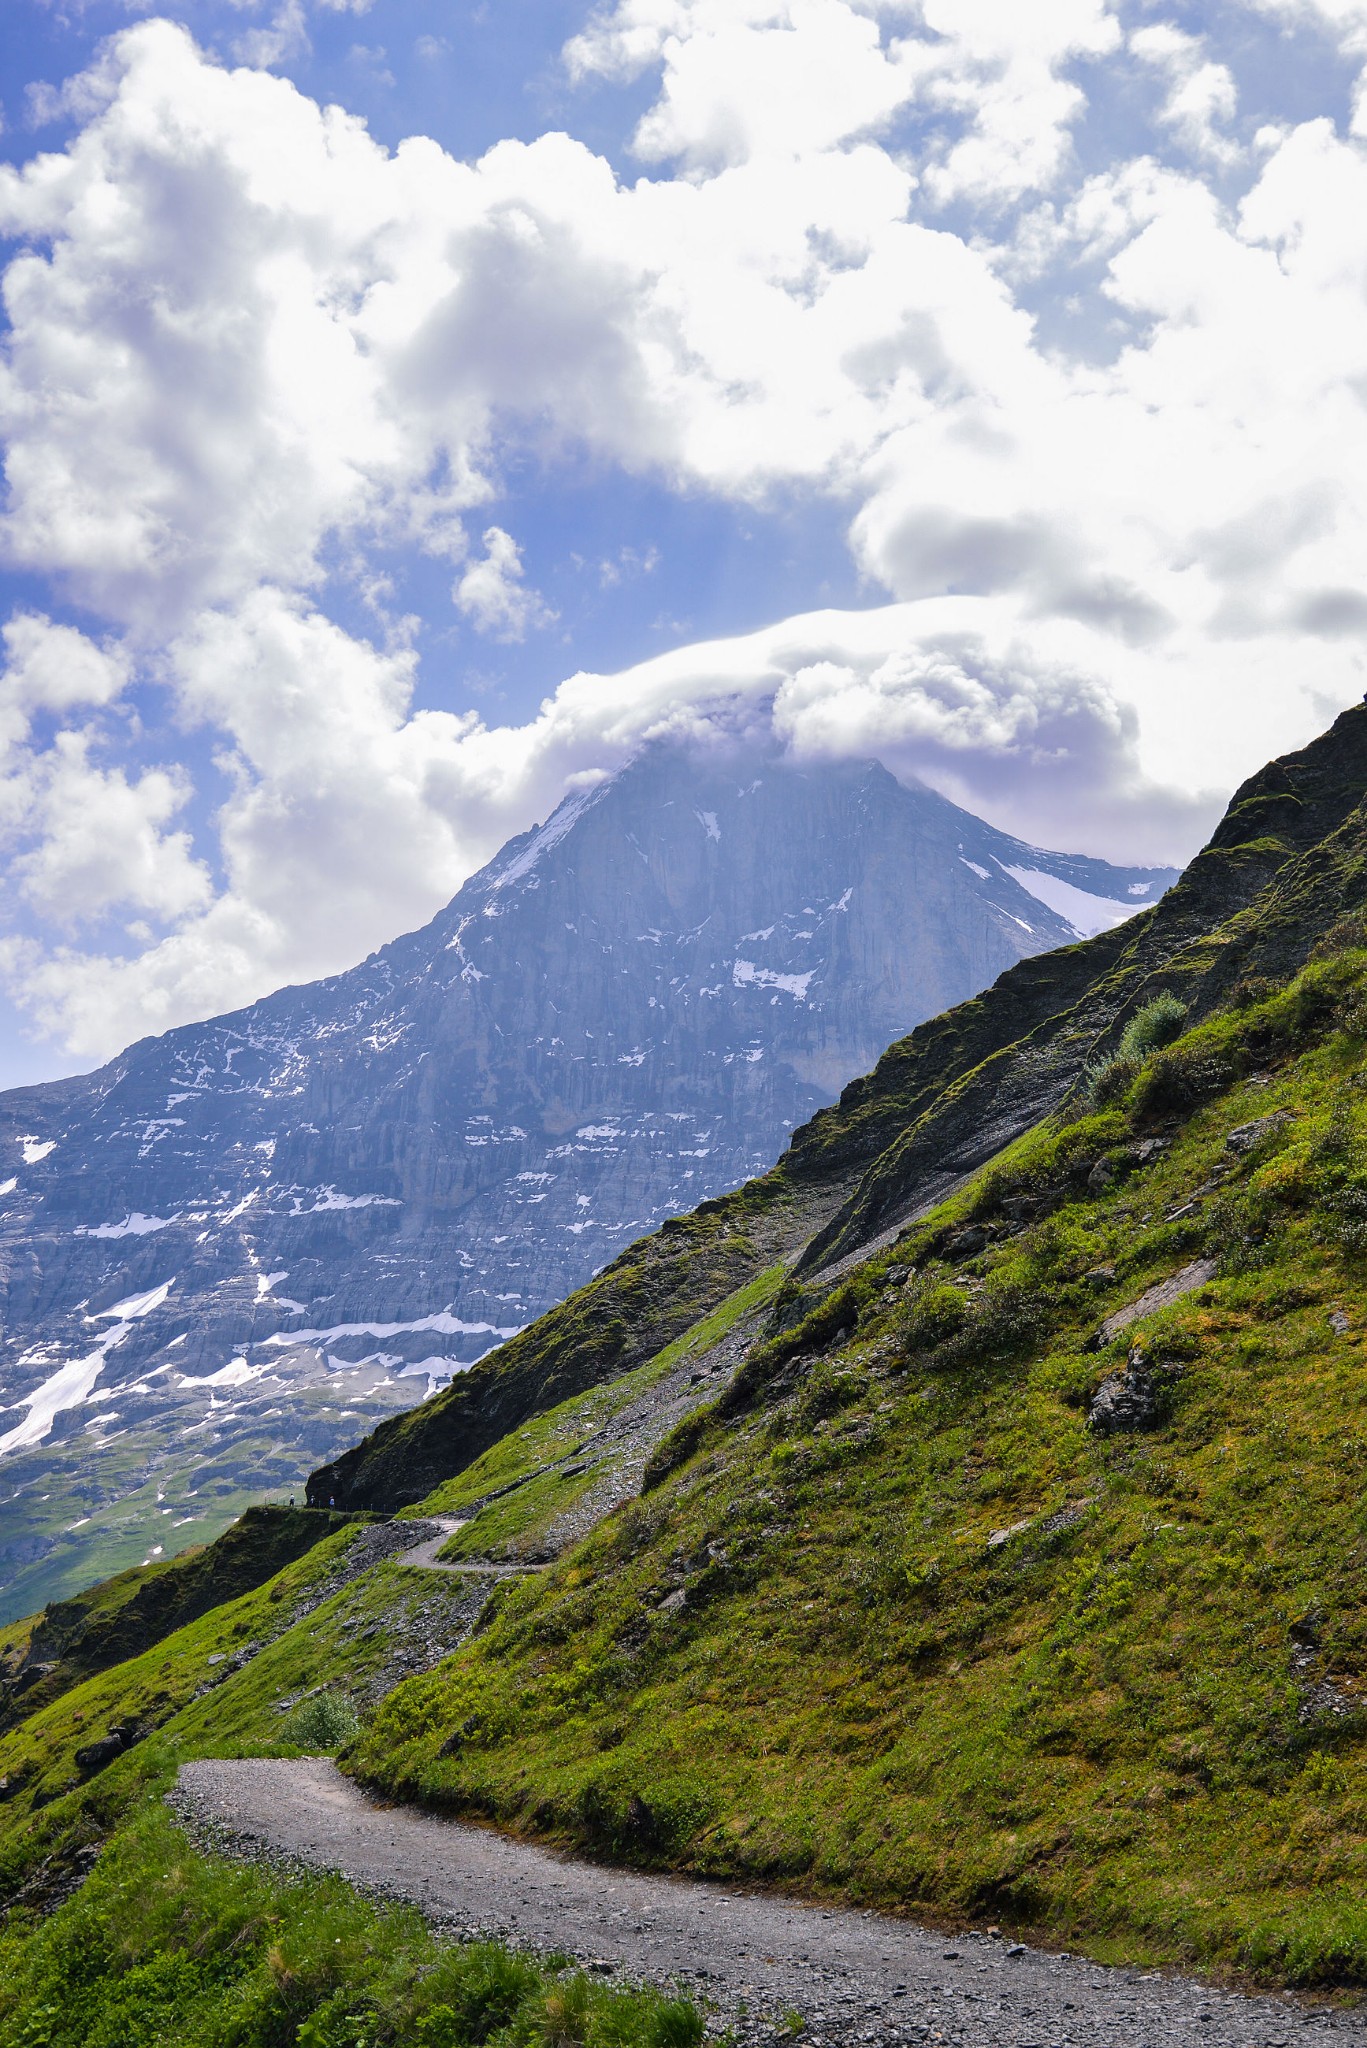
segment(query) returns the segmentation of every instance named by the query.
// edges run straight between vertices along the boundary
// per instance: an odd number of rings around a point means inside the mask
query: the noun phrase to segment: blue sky
[[[423,0],[257,0],[163,8],[8,0],[0,77],[3,286],[0,757],[0,1082],[76,1070],[138,1036],[341,966],[431,914],[499,843],[656,733],[747,717],[803,758],[873,752],[1014,830],[1066,847],[1162,861],[1188,853],[1235,781],[1363,694],[1367,155],[1360,106],[1367,0],[1276,0],[1199,8],[1120,0],[617,0],[615,5],[438,6]]]

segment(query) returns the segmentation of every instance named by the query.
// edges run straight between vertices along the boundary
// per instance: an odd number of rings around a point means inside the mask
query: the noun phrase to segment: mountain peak
[[[568,794],[544,822],[508,844],[429,925],[324,982],[286,989],[239,1012],[141,1042],[96,1075],[0,1100],[0,1243],[8,1284],[0,1449],[11,1486],[45,1491],[52,1524],[35,1532],[32,1491],[0,1514],[0,1551],[37,1544],[12,1599],[27,1604],[83,1573],[84,1544],[96,1537],[125,1562],[200,1536],[265,1487],[295,1485],[319,1456],[451,1379],[663,1220],[767,1168],[799,1126],[914,1023],[981,989],[1014,960],[1075,939],[1082,911],[1110,921],[1172,878],[1029,848],[870,761],[792,765],[772,750],[660,742],[617,774]]]

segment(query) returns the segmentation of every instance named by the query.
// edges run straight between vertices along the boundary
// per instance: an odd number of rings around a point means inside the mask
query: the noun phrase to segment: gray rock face
[[[213,1534],[248,1498],[300,1488],[306,1471],[425,1393],[579,1285],[630,1240],[772,1163],[790,1133],[913,1024],[977,991],[1018,958],[1074,939],[1080,909],[1098,923],[1154,900],[1174,877],[1030,849],[870,763],[798,771],[750,754],[653,751],[611,780],[567,799],[546,824],[514,841],[423,930],[390,944],[354,970],[139,1044],[92,1076],[0,1096],[0,1577],[11,1614],[129,1563]]]
[[[1138,1345],[1131,1350],[1125,1369],[1102,1384],[1088,1409],[1090,1428],[1102,1435],[1143,1432],[1157,1428],[1162,1418],[1167,1397],[1181,1370],[1175,1363],[1151,1360]]]
[[[1190,1262],[1168,1278],[1154,1284],[1135,1300],[1104,1320],[1095,1341],[1108,1344],[1138,1321],[1175,1303],[1210,1282],[1218,1272],[1218,1260],[1203,1256]]]

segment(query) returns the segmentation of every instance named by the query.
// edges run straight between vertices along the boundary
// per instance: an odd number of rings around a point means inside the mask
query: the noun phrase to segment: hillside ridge
[[[182,1760],[331,1752],[369,1792],[623,1864],[1030,1936],[1103,1960],[1196,1967],[1351,2000],[1367,1989],[1367,750],[1365,713],[1251,783],[1182,887],[1128,928],[1012,969],[991,991],[919,1029],[805,1130],[771,1172],[666,1224],[418,1413],[389,1424],[314,1478],[351,1515],[266,1581],[88,1676],[72,1667],[0,1736],[0,1892],[29,1899],[73,1881],[98,1843],[137,1827]],[[32,1621],[0,1635],[0,1654],[22,1660]]]

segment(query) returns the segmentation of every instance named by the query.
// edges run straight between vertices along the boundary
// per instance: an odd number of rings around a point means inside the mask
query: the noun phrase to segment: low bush
[[[1127,1022],[1117,1048],[1118,1058],[1138,1064],[1160,1049],[1173,1043],[1187,1028],[1189,1014],[1187,1005],[1169,993],[1163,993],[1142,1006]]]
[[[333,1754],[355,1739],[360,1727],[359,1717],[350,1701],[342,1694],[325,1691],[316,1693],[300,1702],[287,1716],[281,1730],[282,1741],[290,1746],[310,1753]]]

